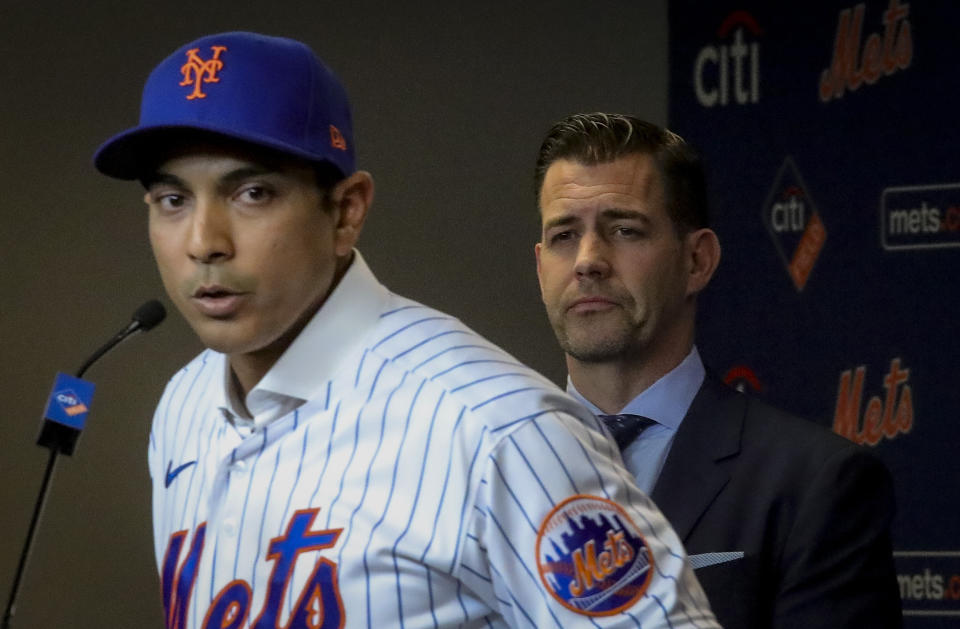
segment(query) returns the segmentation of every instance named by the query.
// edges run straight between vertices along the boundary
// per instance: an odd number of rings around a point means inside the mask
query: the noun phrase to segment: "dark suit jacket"
[[[679,429],[652,496],[674,528],[690,554],[743,550],[745,558],[695,570],[719,621],[726,628],[881,629],[901,626],[899,590],[893,565],[889,528],[894,511],[892,483],[888,470],[872,452],[808,421],[791,416],[738,392],[708,375]]]

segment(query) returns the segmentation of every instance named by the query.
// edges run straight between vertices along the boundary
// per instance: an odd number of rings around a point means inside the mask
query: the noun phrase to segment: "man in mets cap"
[[[96,168],[109,176],[143,182],[151,244],[167,294],[207,348],[171,378],[155,413],[147,454],[153,486],[155,545],[167,627],[417,627],[488,626],[717,627],[675,534],[649,499],[638,490],[593,416],[545,379],[450,316],[392,293],[379,283],[355,246],[374,196],[372,176],[356,169],[353,132],[346,92],[331,71],[301,42],[243,32],[209,35],[180,48],[153,70],[144,89],[140,123],[106,142],[95,155]]]

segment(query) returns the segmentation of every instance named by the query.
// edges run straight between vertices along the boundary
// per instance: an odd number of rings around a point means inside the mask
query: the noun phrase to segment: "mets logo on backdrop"
[[[228,49],[224,46],[211,46],[212,58],[205,60],[200,57],[198,48],[186,50],[187,62],[179,69],[184,78],[178,85],[183,86],[193,86],[193,91],[185,97],[189,100],[207,97],[201,88],[202,84],[220,82],[217,74],[223,67],[223,62],[220,58],[220,53]]]
[[[791,158],[787,157],[780,169],[763,207],[763,219],[779,254],[798,292],[803,290],[826,239],[826,230],[796,166]]]
[[[834,432],[859,444],[875,446],[884,438],[893,439],[902,434],[910,433],[914,425],[913,389],[909,383],[910,369],[901,368],[901,357],[890,360],[889,370],[882,381],[886,393],[882,396],[872,396],[864,408],[862,404],[866,364],[841,372],[833,428]]]
[[[606,616],[616,614],[631,606],[646,592],[652,577],[653,559],[648,546],[635,525],[623,509],[614,502],[594,496],[576,495],[557,505],[545,518],[539,527],[536,550],[539,573],[546,588],[563,606],[577,613],[593,616]]]
[[[865,3],[861,2],[852,9],[842,9],[839,14],[832,59],[828,68],[822,71],[819,86],[819,96],[822,103],[843,97],[847,90],[855,91],[863,85],[872,85],[882,78],[911,67],[913,56],[913,38],[909,16],[910,4],[901,5],[899,0],[890,0],[887,10],[882,13],[882,35],[878,32],[869,33],[864,43],[862,34],[864,23]]]

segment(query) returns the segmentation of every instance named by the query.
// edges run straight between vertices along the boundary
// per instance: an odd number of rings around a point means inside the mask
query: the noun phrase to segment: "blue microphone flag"
[[[78,431],[83,429],[92,401],[95,385],[91,382],[63,373],[57,373],[44,415],[44,419],[58,423]]]

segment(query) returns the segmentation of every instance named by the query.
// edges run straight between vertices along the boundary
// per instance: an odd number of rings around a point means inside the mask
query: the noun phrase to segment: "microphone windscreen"
[[[154,299],[143,304],[133,313],[132,320],[137,323],[140,330],[145,331],[149,330],[164,320],[167,311],[159,301]]]

